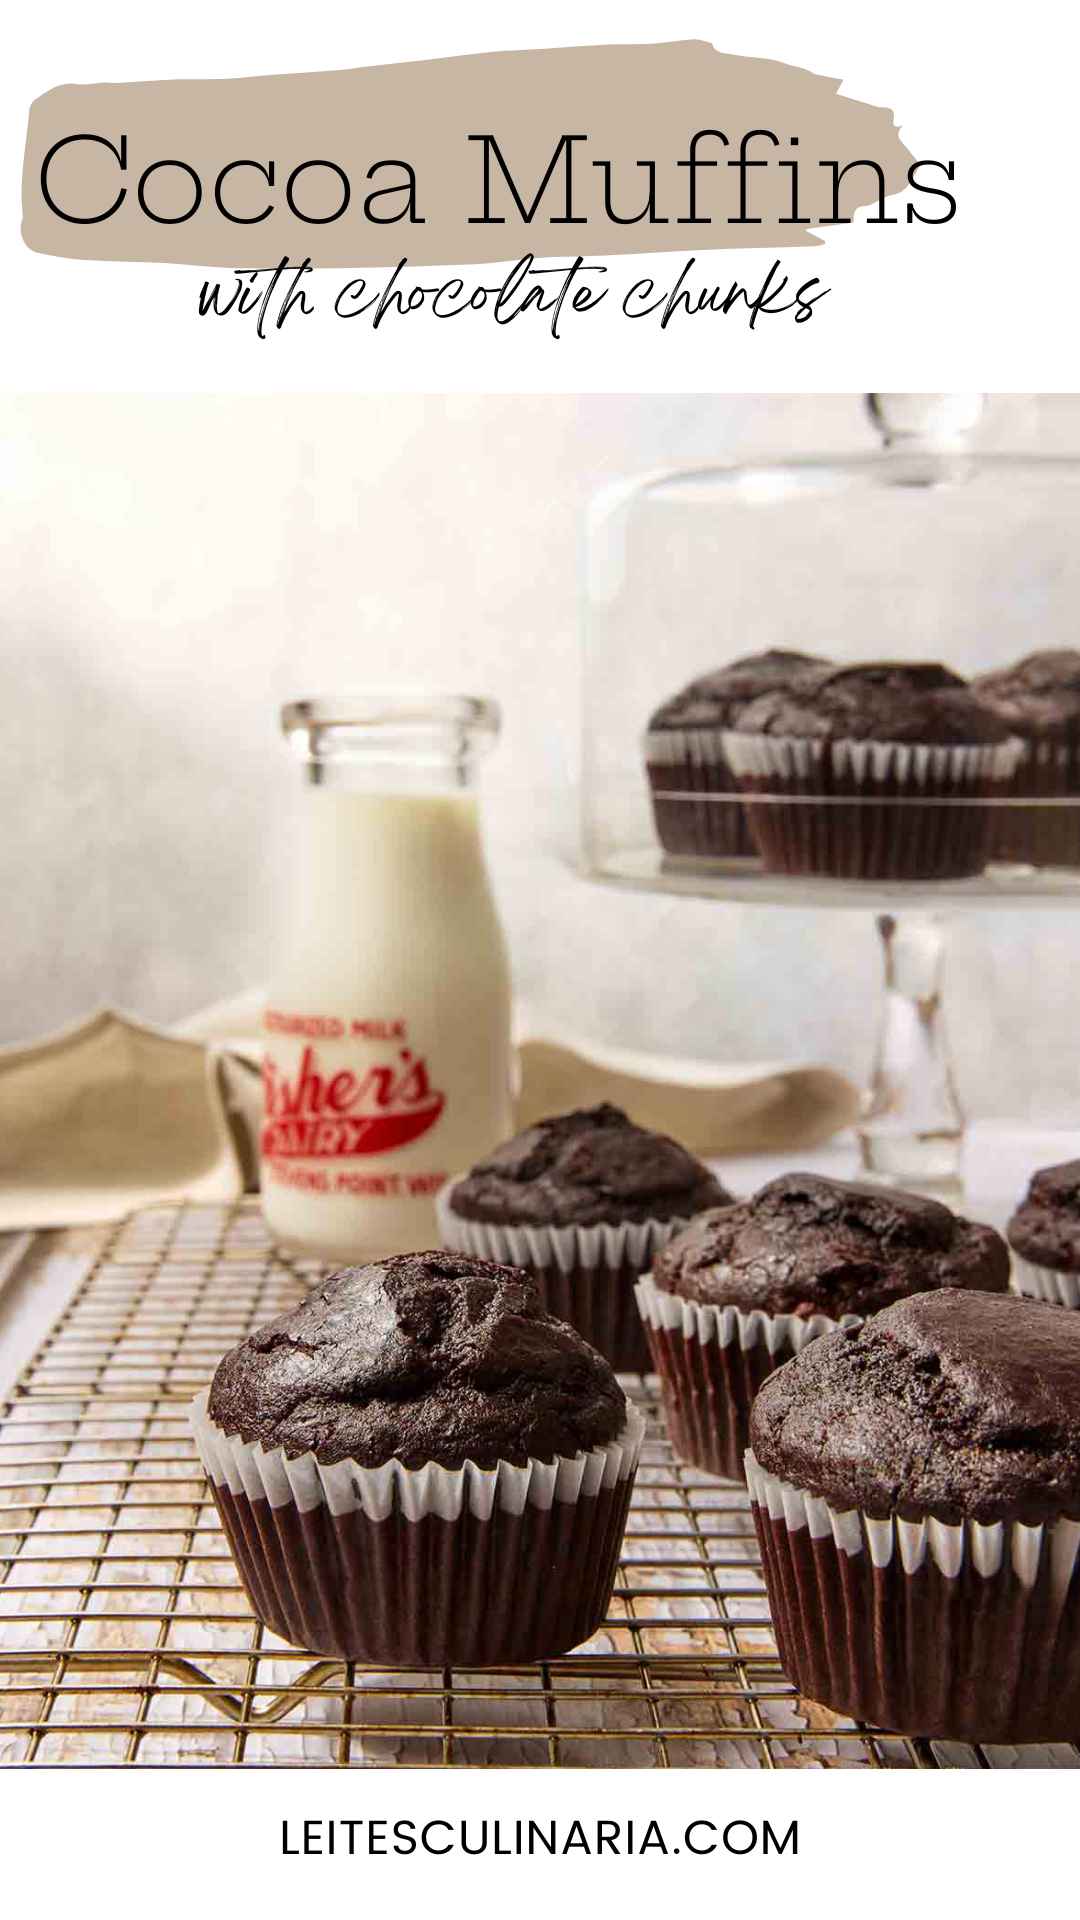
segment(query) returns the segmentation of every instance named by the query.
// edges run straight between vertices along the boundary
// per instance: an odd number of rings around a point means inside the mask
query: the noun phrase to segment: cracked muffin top
[[[541,1120],[512,1138],[454,1184],[449,1196],[449,1209],[461,1218],[507,1226],[563,1227],[688,1218],[703,1208],[729,1205],[732,1198],[701,1161],[672,1139],[637,1126],[617,1107],[606,1104]]]
[[[934,662],[879,663],[811,669],[745,706],[732,722],[734,731],[777,736],[922,744],[963,745],[995,744],[1010,739],[1010,727],[987,705],[980,701],[962,678],[946,666]]]
[[[649,720],[649,731],[655,732],[672,730],[729,726],[743,706],[773,688],[787,684],[800,670],[824,664],[817,657],[794,651],[772,649],[737,659],[728,665],[693,680],[659,707]]]
[[[726,1305],[808,1318],[820,1313],[833,1319],[872,1312],[903,1296],[945,1286],[1004,1291],[1009,1279],[1008,1249],[994,1229],[965,1220],[937,1201],[897,1190],[844,1182],[814,1174],[790,1173],[773,1180],[747,1201],[701,1215],[661,1250],[653,1265],[656,1286],[705,1305]]]
[[[1072,734],[1080,718],[1080,651],[1065,648],[1036,651],[1009,667],[981,674],[972,683],[974,693],[1017,735],[1030,739],[1045,739]]]
[[[759,1466],[843,1511],[857,1509],[874,1517],[1040,1523],[1063,1516],[1080,1517],[1080,1314],[1021,1298],[947,1289],[902,1300],[857,1327],[829,1333],[812,1343],[764,1383],[751,1409],[751,1445]]]
[[[311,1451],[326,1466],[349,1458],[368,1468],[395,1460],[412,1469],[433,1461],[455,1470],[469,1460],[482,1467],[576,1454],[614,1439],[626,1423],[626,1401],[610,1366],[572,1327],[544,1313],[534,1284],[515,1268],[435,1250],[402,1256],[334,1273],[297,1306],[224,1355],[211,1385],[207,1412],[226,1433],[294,1457]]]
[[[1017,1254],[1033,1263],[1053,1270],[1075,1272],[1080,1270],[1080,1159],[1040,1169],[1031,1179],[1025,1199],[1010,1219],[1006,1231],[1007,1239]]]

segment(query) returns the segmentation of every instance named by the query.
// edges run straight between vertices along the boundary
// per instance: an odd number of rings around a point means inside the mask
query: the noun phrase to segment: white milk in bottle
[[[510,984],[506,950],[484,862],[473,777],[476,761],[498,734],[498,710],[472,697],[369,696],[295,703],[281,717],[305,767],[286,878],[281,948],[265,1018],[262,1207],[271,1232],[281,1245],[333,1262],[352,1262],[438,1245],[432,1196],[446,1178],[472,1164],[511,1132]]]

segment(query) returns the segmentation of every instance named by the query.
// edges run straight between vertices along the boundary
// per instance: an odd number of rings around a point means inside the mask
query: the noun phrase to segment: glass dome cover
[[[1080,653],[1076,653],[1080,583],[1080,458],[979,450],[979,396],[868,396],[880,441],[861,454],[764,460],[652,475],[607,489],[592,503],[587,532],[582,858],[592,875],[627,885],[755,900],[892,905],[897,896],[962,902],[1055,900],[1080,895]],[[1056,669],[1065,686],[1051,721],[1046,703],[1032,702],[1034,734],[1016,735],[1014,709],[1005,726],[1009,753],[941,756],[909,755],[860,789],[849,754],[839,793],[836,753],[802,746],[794,791],[790,753],[739,748],[736,772],[723,736],[754,726],[745,700],[693,715],[688,729],[663,725],[664,710],[688,685],[724,674],[734,663],[776,653],[809,656],[839,671],[878,663],[939,663],[967,683],[1038,654],[1073,655]],[[914,721],[902,735],[909,747],[957,746],[956,729],[920,740]],[[781,808],[797,850],[776,855]],[[873,833],[877,851],[861,862],[851,838]],[[936,835],[948,857],[932,856]]]
[[[1069,906],[1080,899],[1080,541],[1080,457],[982,449],[978,438],[985,407],[979,395],[867,395],[878,442],[860,454],[753,460],[656,474],[610,487],[591,503],[586,536],[582,861],[589,876],[636,889],[761,904],[873,908],[881,937],[884,986],[872,1072],[858,1131],[867,1172],[913,1186],[956,1184],[964,1125],[942,1023],[943,913],[967,905]]]

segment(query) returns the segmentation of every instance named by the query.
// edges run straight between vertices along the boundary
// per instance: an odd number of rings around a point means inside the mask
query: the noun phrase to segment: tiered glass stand
[[[800,458],[661,474],[606,489],[591,505],[587,537],[583,771],[583,865],[590,877],[625,888],[733,903],[871,912],[882,936],[883,990],[874,1060],[859,1126],[867,1174],[913,1185],[951,1184],[959,1174],[964,1121],[944,1031],[941,984],[949,921],[964,910],[1026,910],[1080,905],[1080,866],[987,861],[981,872],[959,881],[856,881],[770,872],[756,856],[719,859],[665,853],[659,840],[645,767],[644,736],[651,713],[687,681],[769,648],[793,649],[837,662],[940,660],[967,678],[1037,651],[1080,646],[1080,458],[980,451],[981,402],[969,396],[868,396],[880,443],[861,456]],[[673,791],[665,798],[676,807],[772,805],[768,796]],[[1077,818],[1080,791],[1022,802],[1025,811]],[[894,833],[904,835],[907,800],[897,799]],[[1018,807],[1014,799],[979,802],[989,810]]]

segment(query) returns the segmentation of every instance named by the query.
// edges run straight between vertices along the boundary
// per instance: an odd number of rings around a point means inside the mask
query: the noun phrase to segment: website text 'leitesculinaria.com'
[[[622,1857],[646,1855],[797,1855],[799,1823],[794,1819],[786,1826],[737,1818],[722,1822],[697,1817],[682,1827],[666,1826],[655,1820],[622,1820],[444,1819],[316,1818],[282,1821],[281,1852],[288,1857],[339,1855],[362,1857],[465,1854],[510,1857],[581,1855]]]

